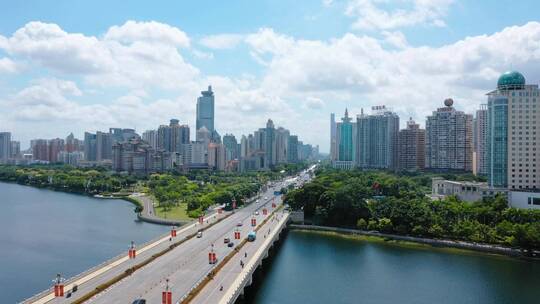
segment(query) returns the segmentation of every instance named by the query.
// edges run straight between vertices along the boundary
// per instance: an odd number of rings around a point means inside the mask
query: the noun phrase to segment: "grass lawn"
[[[155,211],[157,216],[162,218],[178,220],[188,220],[192,219],[187,215],[187,203],[182,203],[184,204],[179,204],[178,206],[174,206],[166,212],[164,212],[162,207],[155,207]]]

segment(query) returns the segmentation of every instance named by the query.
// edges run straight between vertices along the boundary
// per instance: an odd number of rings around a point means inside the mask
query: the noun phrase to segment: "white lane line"
[[[65,290],[69,290],[72,289],[73,285],[81,285],[115,267],[129,260],[129,256],[125,256],[115,261],[111,262],[110,264],[106,265],[99,269],[81,278],[76,281],[65,286]],[[170,236],[165,236],[159,240],[144,247],[136,251],[139,253],[142,253],[153,248],[162,243],[169,240]],[[51,292],[43,297],[31,303],[36,304],[44,304],[54,299],[55,299],[54,292]],[[181,229],[178,234],[182,233],[196,226],[196,223],[194,223]],[[212,218],[217,216],[217,212],[209,216],[204,220]]]

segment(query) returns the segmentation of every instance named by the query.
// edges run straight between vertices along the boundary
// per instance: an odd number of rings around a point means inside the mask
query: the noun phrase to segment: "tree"
[[[365,219],[361,218],[357,221],[356,227],[361,230],[365,230],[367,227],[367,223]]]

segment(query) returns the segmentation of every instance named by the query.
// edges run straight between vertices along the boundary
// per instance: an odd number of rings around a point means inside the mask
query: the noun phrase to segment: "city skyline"
[[[508,70],[520,70],[533,85],[540,81],[540,72],[532,67],[540,62],[538,41],[540,25],[527,7],[535,4],[531,0],[511,4],[516,12],[502,10],[506,3],[474,2],[445,0],[417,1],[409,0],[383,5],[376,1],[334,1],[324,0],[295,4],[258,2],[247,6],[237,2],[211,5],[203,1],[196,4],[157,3],[156,7],[169,7],[175,14],[144,6],[123,8],[104,15],[98,22],[77,22],[89,17],[81,13],[95,11],[101,7],[99,2],[74,6],[59,1],[50,7],[36,4],[34,12],[26,12],[17,4],[6,4],[14,16],[0,21],[0,130],[11,132],[26,148],[31,138],[51,138],[72,132],[80,138],[85,131],[107,130],[110,126],[136,129],[140,133],[172,118],[195,127],[196,99],[202,89],[211,84],[216,94],[216,129],[240,135],[263,123],[270,117],[279,125],[286,125],[307,142],[318,144],[323,152],[329,152],[327,113],[341,113],[346,106],[352,114],[375,104],[385,104],[402,117],[411,117],[424,128],[425,118],[442,99],[453,98],[461,111],[472,114],[485,100],[485,94],[500,74]],[[286,16],[277,21],[264,14],[254,19],[252,12],[281,10],[285,6],[296,17]],[[474,21],[479,11],[494,17],[471,29],[465,25]],[[193,8],[199,12],[197,20],[186,16]],[[224,18],[214,18],[217,10]],[[403,119],[399,128],[406,127]]]

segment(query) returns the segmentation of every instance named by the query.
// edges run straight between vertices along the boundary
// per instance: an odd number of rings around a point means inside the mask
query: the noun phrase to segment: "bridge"
[[[260,199],[242,208],[227,212],[215,213],[175,231],[176,236],[171,232],[145,244],[134,247],[134,257],[129,256],[127,252],[61,283],[64,294],[57,293],[52,287],[24,301],[23,303],[49,304],[66,303],[132,303],[138,299],[144,299],[148,303],[232,303],[243,294],[243,289],[251,284],[251,276],[267,255],[269,250],[285,227],[289,214],[281,208],[282,203],[281,196],[273,194],[287,183],[283,181],[275,184],[260,195]],[[310,179],[306,171],[295,182],[300,183]],[[256,231],[256,238],[252,241],[247,241],[248,233]],[[224,242],[225,238],[231,239],[232,245]]]

